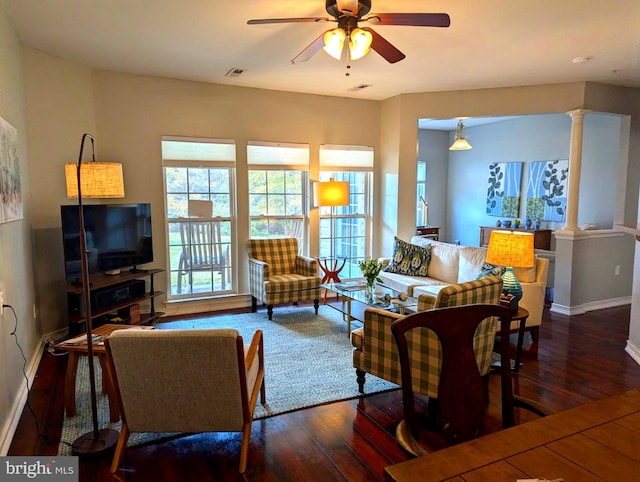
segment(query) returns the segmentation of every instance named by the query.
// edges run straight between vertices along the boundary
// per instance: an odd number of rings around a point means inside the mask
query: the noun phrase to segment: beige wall
[[[59,205],[71,202],[64,197],[63,165],[70,161],[75,162],[82,132],[94,133],[99,160],[123,162],[126,197],[116,202],[150,202],[152,207],[154,242],[154,267],[167,268],[161,147],[161,135],[177,135],[236,139],[237,148],[237,189],[238,277],[240,293],[248,291],[245,245],[249,230],[246,155],[245,145],[248,140],[256,140],[309,143],[311,152],[311,180],[318,178],[318,148],[323,143],[369,145],[378,150],[380,102],[254,89],[131,75],[105,71],[90,72],[48,55],[26,49],[29,92],[34,92],[34,99],[28,103],[30,115],[43,120],[33,131],[30,141],[38,154],[33,162],[37,170],[47,169],[52,174],[41,186],[34,198],[42,211],[36,223],[36,255],[38,262],[48,263],[48,270],[40,276],[39,291],[47,303],[46,328],[50,331],[66,326],[66,306],[64,298],[64,280],[59,213]],[[310,231],[311,255],[317,254],[318,232]],[[164,290],[167,276],[157,276],[157,281]],[[311,217],[316,218],[317,210],[312,208]],[[65,118],[65,104],[71,118]],[[57,86],[70,85],[69,90]]]
[[[24,48],[23,53],[27,99],[28,132],[30,155],[29,167],[33,189],[33,248],[38,268],[35,275],[42,334],[48,334],[66,326],[60,321],[66,318],[66,294],[63,269],[62,238],[60,227],[60,206],[64,204],[76,204],[76,200],[66,198],[64,174],[64,164],[77,162],[83,132],[95,133],[95,127],[91,70],[65,62],[57,58],[30,48]],[[87,141],[85,161],[90,159],[90,147]],[[97,155],[101,154],[99,142],[96,146]]]
[[[12,434],[21,412],[15,412],[25,394],[26,383],[22,373],[24,361],[15,341],[19,343],[27,359],[26,371],[30,375],[37,366],[40,330],[33,316],[32,307],[35,301],[31,239],[31,225],[33,209],[31,198],[32,186],[30,180],[27,146],[27,121],[25,112],[23,79],[19,41],[3,10],[0,8],[0,116],[17,130],[18,140],[18,149],[24,217],[20,220],[0,224],[0,288],[4,293],[4,302],[14,309],[5,309],[0,319],[0,419],[2,424],[0,428],[0,455],[5,455],[10,443]],[[10,335],[15,330],[16,338]]]

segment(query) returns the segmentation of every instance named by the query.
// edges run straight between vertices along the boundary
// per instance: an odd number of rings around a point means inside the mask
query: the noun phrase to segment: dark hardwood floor
[[[403,415],[400,390],[348,401],[338,402],[254,422],[247,471],[243,477],[237,474],[240,439],[238,434],[208,434],[188,436],[158,444],[128,448],[118,479],[130,481],[218,481],[241,480],[280,481],[382,481],[384,467],[408,459],[395,442],[395,427]],[[538,360],[523,358],[525,363],[514,383],[517,393],[540,401],[553,411],[560,411],[640,386],[640,367],[624,351],[628,333],[630,306],[623,306],[570,317],[545,312],[541,329]],[[37,417],[38,428],[29,410],[25,409],[8,455],[56,455],[63,418],[63,389],[66,358],[45,354],[31,392],[30,404]],[[80,481],[114,480],[109,474],[110,456],[101,459],[81,460]],[[499,379],[493,374],[490,378],[491,403],[487,417],[487,431],[497,430],[499,421]],[[436,450],[441,445],[434,439],[432,446]]]

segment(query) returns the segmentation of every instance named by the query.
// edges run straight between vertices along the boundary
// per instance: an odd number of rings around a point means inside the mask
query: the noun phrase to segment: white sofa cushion
[[[466,246],[461,248],[460,252],[457,283],[468,282],[477,279],[484,264],[487,250],[486,248],[479,248]]]
[[[410,296],[414,296],[413,294],[415,286],[440,285],[447,285],[450,283],[445,283],[439,280],[426,277],[415,277],[382,271],[379,276],[382,280],[384,285],[399,292],[405,292]]]

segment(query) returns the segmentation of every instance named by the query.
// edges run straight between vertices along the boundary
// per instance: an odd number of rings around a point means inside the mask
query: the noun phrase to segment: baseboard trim
[[[624,297],[598,301],[596,302],[591,302],[580,305],[572,306],[561,305],[557,303],[552,303],[550,310],[552,312],[568,316],[571,316],[583,314],[587,312],[631,304],[631,296],[627,297]]]
[[[639,365],[640,365],[640,348],[636,346],[629,340],[627,340],[627,343],[625,348],[625,352]]]
[[[195,300],[167,302],[165,306],[165,316],[176,316],[238,309],[242,309],[251,307],[251,295],[247,294],[237,295],[220,297]]]
[[[14,402],[9,416],[4,425],[0,434],[0,456],[6,456],[13,440],[14,435],[26,404],[28,395],[28,391],[27,387],[31,387],[35,378],[44,349],[48,336],[42,338],[39,346],[34,352],[25,368],[26,380],[23,378],[18,394]]]

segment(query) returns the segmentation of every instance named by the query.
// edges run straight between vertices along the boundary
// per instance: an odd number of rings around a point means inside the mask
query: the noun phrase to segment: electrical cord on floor
[[[17,335],[18,321],[17,315],[13,307],[7,304],[3,304],[2,307],[10,309],[12,311],[15,321],[14,330],[9,334],[15,337],[15,342],[19,350],[23,360],[22,372],[26,382],[27,392],[27,397],[26,404],[28,408],[34,419],[35,424],[37,432],[39,437],[46,438],[40,431],[38,419],[30,403],[30,399],[31,389],[26,371],[27,360],[25,356],[22,348],[19,343]]]

